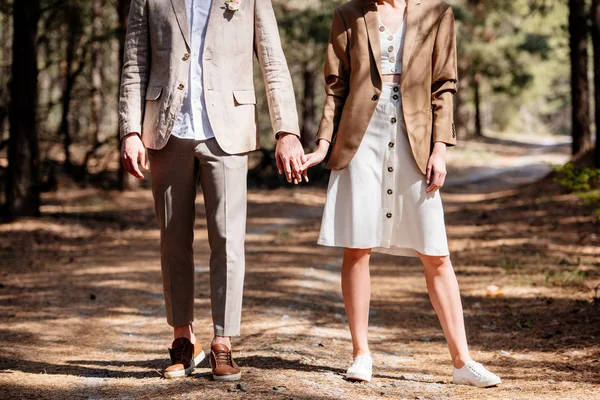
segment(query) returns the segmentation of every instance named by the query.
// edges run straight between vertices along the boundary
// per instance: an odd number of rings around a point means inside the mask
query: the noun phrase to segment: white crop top
[[[392,34],[383,24],[379,19],[379,26],[381,49],[381,60],[382,74],[400,74],[402,71],[402,55],[404,45],[405,29],[405,18],[396,32]]]

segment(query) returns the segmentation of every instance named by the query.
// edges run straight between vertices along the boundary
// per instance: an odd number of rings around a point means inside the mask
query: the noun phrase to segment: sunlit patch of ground
[[[313,188],[251,192],[248,200],[247,268],[242,337],[235,341],[235,356],[243,369],[247,392],[236,389],[234,384],[212,382],[206,362],[189,378],[176,381],[161,379],[161,372],[168,364],[166,349],[172,336],[165,322],[160,278],[159,243],[151,196],[148,191],[122,193],[72,189],[44,196],[43,218],[0,225],[0,398],[13,399],[367,399],[383,398],[472,399],[595,399],[600,391],[600,304],[594,302],[595,289],[600,282],[600,232],[594,216],[575,196],[564,194],[550,181],[517,188],[489,180],[476,184],[450,185],[444,195],[450,245],[463,296],[468,334],[473,356],[503,378],[502,386],[486,390],[455,386],[449,382],[452,370],[441,329],[427,297],[421,266],[415,260],[374,254],[372,264],[373,290],[370,337],[375,360],[375,378],[371,384],[353,384],[342,379],[352,355],[339,283],[341,250],[315,246],[326,191]],[[196,223],[196,335],[207,347],[211,338],[208,268],[209,252],[200,195]],[[499,288],[490,293],[490,284]]]

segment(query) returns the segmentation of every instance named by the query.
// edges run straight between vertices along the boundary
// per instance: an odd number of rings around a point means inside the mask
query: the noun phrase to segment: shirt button
[[[183,90],[184,88],[184,84],[179,84],[178,88],[179,90]]]
[[[398,86],[394,86],[393,90],[394,92],[398,92],[399,91],[399,87]]]
[[[378,100],[378,95],[376,94],[372,96],[372,100],[374,101]]]
[[[388,213],[386,214],[387,218],[391,218],[392,217],[392,213]]]
[[[392,195],[393,193],[392,189],[388,189],[387,191],[388,195]]]
[[[385,27],[384,26],[380,26],[379,30],[380,32],[384,32],[385,31]]]
[[[393,94],[393,99],[396,100],[400,99],[399,98],[399,97],[396,93],[394,96]]]
[[[392,167],[388,167],[388,171],[391,172],[395,171],[394,170],[394,168]]]
[[[395,63],[396,60],[395,57],[392,57],[389,59],[390,63]]]
[[[394,146],[394,142],[389,142],[388,146],[390,147],[388,148],[393,148]]]
[[[393,52],[394,48],[393,46],[389,46],[388,48],[388,52]]]
[[[183,57],[183,61],[187,61],[190,57],[190,54],[186,53]]]
[[[395,117],[392,117],[390,120],[391,123],[394,124],[398,121],[397,120]]]
[[[391,35],[390,36],[389,35],[387,39],[389,40],[387,41],[392,41],[393,40],[393,36]]]

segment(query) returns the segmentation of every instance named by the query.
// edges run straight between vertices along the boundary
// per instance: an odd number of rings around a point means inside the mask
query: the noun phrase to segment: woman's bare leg
[[[420,259],[423,262],[427,287],[430,299],[440,321],[445,336],[447,341],[453,364],[457,368],[461,368],[465,362],[471,360],[469,353],[465,331],[463,311],[461,301],[458,283],[449,256],[430,256],[419,254]]]
[[[346,312],[352,337],[354,357],[365,354],[370,354],[367,336],[371,288],[370,281],[369,264],[371,249],[353,249],[345,248],[342,268],[342,290]]]

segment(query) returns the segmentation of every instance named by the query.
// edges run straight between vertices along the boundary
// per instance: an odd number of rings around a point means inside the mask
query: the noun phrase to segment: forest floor
[[[600,282],[600,228],[591,208],[582,204],[576,195],[566,194],[550,179],[540,179],[550,170],[546,162],[564,163],[568,156],[568,144],[521,143],[503,139],[488,139],[468,143],[450,152],[450,179],[443,193],[450,246],[461,289],[472,356],[504,379],[498,388],[478,389],[451,384],[452,369],[442,332],[427,295],[421,266],[415,260],[375,254],[372,258],[373,290],[370,337],[375,363],[375,376],[371,384],[351,383],[342,377],[351,360],[351,347],[341,295],[339,275],[342,252],[338,249],[317,247],[316,242],[325,195],[324,188],[302,187],[269,191],[250,190],[248,203],[247,264],[242,336],[234,342],[236,360],[243,368],[243,385],[212,382],[206,361],[188,379],[164,380],[160,373],[168,364],[167,350],[172,334],[165,322],[159,264],[159,237],[149,190],[122,193],[77,188],[62,181],[60,191],[43,195],[43,217],[0,225],[0,399],[446,399],[600,399],[600,294],[593,291]],[[196,336],[207,347],[211,339],[208,273],[209,254],[204,209],[199,195],[196,225]],[[500,290],[488,294],[488,285],[497,285]]]

